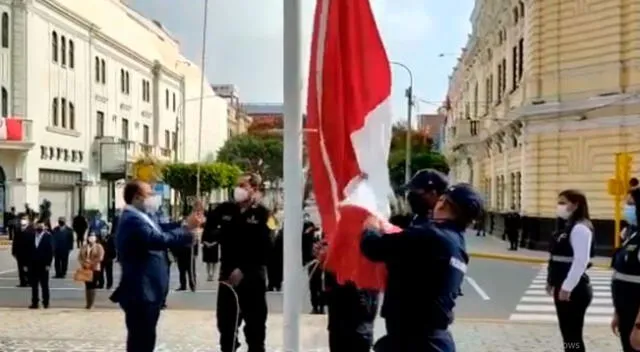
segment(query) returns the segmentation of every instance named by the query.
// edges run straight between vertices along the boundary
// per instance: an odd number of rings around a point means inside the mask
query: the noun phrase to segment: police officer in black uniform
[[[591,266],[590,259],[594,254],[593,228],[589,218],[588,204],[585,195],[577,190],[564,190],[558,195],[557,216],[562,220],[563,226],[553,236],[550,246],[550,256],[547,271],[547,293],[553,297],[565,351],[584,352],[585,348],[583,337],[583,330],[586,311],[593,297],[592,288],[586,270]]]
[[[408,198],[413,209],[417,216],[409,227],[400,233],[387,235],[380,232],[380,224],[373,218],[368,219],[361,243],[361,249],[364,255],[373,261],[386,263],[388,272],[387,285],[381,314],[385,319],[387,335],[376,342],[374,350],[382,352],[411,352],[416,351],[451,352],[455,351],[455,344],[447,327],[453,322],[453,309],[463,281],[469,259],[465,248],[464,231],[483,210],[483,201],[481,196],[468,184],[460,184],[449,187],[438,200],[429,220],[428,193],[424,191],[431,185],[418,182],[428,178],[419,177],[411,183]],[[416,276],[416,272],[428,274]]]
[[[412,210],[412,214],[394,214],[389,218],[390,223],[401,228],[407,228],[415,218],[425,217],[429,217],[433,209],[439,198],[448,187],[448,180],[446,175],[439,171],[430,168],[417,171],[408,184],[403,187],[403,190],[408,191],[407,196],[407,201]],[[420,194],[410,191],[413,189],[420,189]]]
[[[640,237],[637,232],[638,220],[638,211],[637,204],[640,204],[640,189],[634,189],[630,191],[624,211],[624,216],[625,220],[630,227],[634,228],[634,231],[630,232],[620,247],[615,253],[613,257],[612,296],[615,312],[611,325],[614,332],[620,336],[623,352],[638,352],[630,345],[630,335],[634,329],[640,329],[640,322],[637,322],[637,317],[640,310]]]
[[[221,244],[221,265],[220,269],[217,308],[216,312],[222,352],[234,352],[240,345],[237,339],[238,327],[244,320],[244,333],[249,352],[265,352],[265,346],[267,311],[266,290],[266,269],[270,239],[270,229],[267,224],[269,216],[269,210],[258,202],[259,187],[263,184],[258,174],[245,174],[240,177],[234,192],[234,201],[221,203],[208,216],[205,231],[213,234],[212,241]],[[239,305],[240,311],[236,310]]]

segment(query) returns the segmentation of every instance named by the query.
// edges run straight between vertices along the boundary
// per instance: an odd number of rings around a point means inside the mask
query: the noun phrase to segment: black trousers
[[[157,304],[143,303],[139,304],[123,307],[125,315],[125,321],[127,329],[127,333],[126,352],[153,352],[156,344],[156,330],[161,310],[161,306]]]
[[[448,330],[438,330],[428,329],[420,326],[420,323],[409,324],[405,321],[390,322],[389,320],[385,320],[387,332],[387,335],[376,341],[373,350],[376,352],[420,352],[424,351],[435,352],[456,352],[455,343],[451,334]]]
[[[508,239],[510,244],[510,249],[513,250],[517,250],[518,248],[518,232],[516,231],[509,231],[507,234]]]
[[[178,263],[179,277],[180,285],[180,289],[187,289],[187,281],[191,290],[195,290],[196,286],[196,274],[194,270],[192,270],[195,264],[194,262],[194,258],[191,253],[185,253],[180,255],[177,259]]]
[[[322,270],[318,267],[314,267],[312,266],[309,270],[310,280],[309,278],[310,301],[315,313],[321,312],[323,309],[325,304],[324,301],[322,276]]]
[[[635,324],[637,313],[640,308],[640,285],[633,283],[624,282],[616,280],[612,280],[612,298],[616,314],[618,315],[618,324],[619,336],[623,352],[640,352],[633,348],[630,343],[630,336]]]
[[[19,285],[22,286],[28,286],[29,284],[29,277],[28,273],[25,269],[27,265],[25,260],[21,258],[17,258],[16,260],[18,268]]]
[[[55,253],[54,260],[54,262],[55,276],[60,278],[66,276],[68,270],[69,256],[69,252],[64,251],[66,252],[61,252]]]
[[[221,282],[218,289],[217,312],[217,324],[220,335],[220,340],[221,352],[234,352],[240,345],[237,336],[239,326],[244,320],[244,333],[248,347],[248,352],[265,352],[266,324],[268,311],[266,297],[266,284],[264,278],[246,277],[235,289],[238,298],[237,302],[233,290]]]
[[[7,230],[9,238],[9,240],[13,240],[13,239],[15,235],[15,227],[13,225],[9,225],[8,227],[7,225]]]
[[[372,335],[360,333],[355,329],[329,329],[329,352],[368,352],[371,350],[372,342]]]
[[[555,288],[554,299],[560,330],[563,340],[565,352],[582,352],[586,351],[583,338],[583,330],[586,311],[591,302],[593,295],[592,288],[586,279],[582,279],[572,292],[569,301],[558,301],[558,295],[560,288]]]
[[[106,288],[109,289],[113,286],[113,260],[104,260],[101,264],[101,270],[99,273],[97,283],[97,287],[101,289],[105,287],[105,281],[106,283]]]
[[[76,232],[76,242],[77,248],[81,249],[84,241],[84,232],[80,233],[81,232]]]
[[[39,292],[41,288],[42,294],[42,301],[43,305],[48,306],[50,300],[49,279],[49,271],[42,267],[30,267],[28,270],[29,280],[32,290],[31,301],[33,305],[37,305],[40,301]]]

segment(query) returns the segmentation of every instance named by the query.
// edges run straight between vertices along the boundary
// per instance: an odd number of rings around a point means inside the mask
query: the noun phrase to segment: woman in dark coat
[[[215,237],[215,231],[218,230],[209,226],[205,225],[202,235],[202,259],[206,266],[207,274],[207,281],[214,281],[214,278],[220,258],[219,244],[213,240]],[[212,211],[210,211],[208,217],[212,216],[211,215]],[[208,221],[207,224],[214,223]]]

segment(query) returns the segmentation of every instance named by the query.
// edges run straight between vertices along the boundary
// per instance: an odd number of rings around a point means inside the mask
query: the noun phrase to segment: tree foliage
[[[413,130],[411,133],[411,169],[414,173],[419,170],[427,168],[432,168],[440,171],[446,174],[449,172],[449,167],[444,156],[431,148],[433,144],[431,138],[426,134],[422,132]],[[392,131],[392,138],[389,162],[388,162],[392,186],[396,189],[405,183],[406,139],[406,126],[396,125]]]
[[[144,154],[140,156],[133,162],[131,172],[131,176],[135,179],[145,182],[154,183],[162,179],[163,171],[165,164],[154,157],[150,155]]]
[[[183,201],[190,196],[195,196],[197,191],[197,185],[198,163],[172,163],[166,165],[163,170],[163,181],[177,192]],[[200,164],[200,184],[202,193],[207,194],[213,189],[228,188],[234,185],[241,171],[237,166],[219,162],[207,163]]]
[[[283,158],[282,160],[283,148],[283,143],[280,136],[253,134],[242,134],[228,139],[218,153],[218,161],[234,165],[247,172],[254,172],[260,174],[265,181],[275,181],[282,178]]]

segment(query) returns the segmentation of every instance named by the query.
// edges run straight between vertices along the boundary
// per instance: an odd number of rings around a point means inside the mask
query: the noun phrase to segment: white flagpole
[[[284,22],[283,41],[283,86],[284,108],[284,151],[283,160],[284,188],[284,240],[283,315],[283,339],[285,352],[300,352],[300,344],[299,317],[301,306],[302,269],[301,239],[303,215],[301,204],[303,188],[303,166],[302,143],[303,133],[302,126],[304,113],[302,103],[303,76],[301,43],[302,39],[301,16],[302,0],[283,0],[283,18]]]

